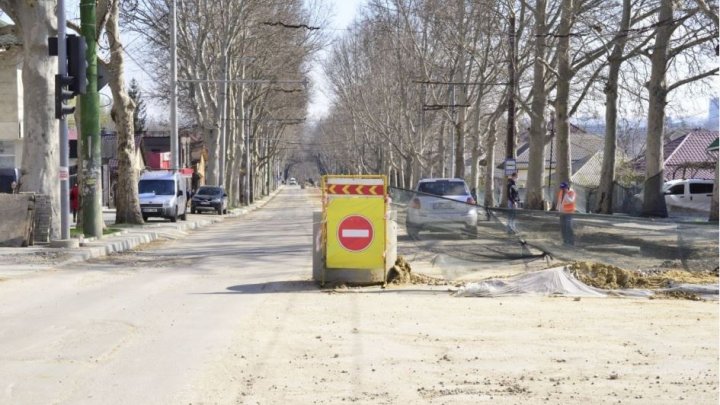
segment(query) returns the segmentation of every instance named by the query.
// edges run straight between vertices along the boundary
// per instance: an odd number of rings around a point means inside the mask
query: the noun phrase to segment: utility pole
[[[171,23],[171,54],[170,63],[171,67],[170,88],[170,118],[171,134],[170,138],[171,150],[171,164],[172,170],[179,170],[178,141],[177,103],[177,15],[176,17],[177,0],[171,0],[171,7],[170,15]]]
[[[456,171],[456,166],[455,162],[456,156],[456,150],[455,129],[456,122],[455,89],[455,85],[451,84],[449,88],[449,92],[450,97],[449,104],[451,107],[451,121],[449,126],[450,132],[451,155],[450,156],[450,177],[455,177]]]
[[[59,118],[60,163],[59,178],[60,182],[61,230],[61,239],[66,240],[70,239],[69,196],[69,147],[67,121],[61,111]],[[55,80],[60,80],[67,76],[67,54],[66,31],[66,22],[64,0],[58,0],[56,11],[58,28],[57,46],[58,66],[58,76]],[[62,97],[63,94],[56,94],[56,98]],[[59,87],[56,84],[56,93]],[[60,108],[62,109],[62,98]],[[62,87],[59,88],[62,93]]]
[[[513,8],[510,12],[508,24],[509,36],[508,74],[508,97],[506,151],[506,160],[515,159],[515,117],[516,113],[515,106],[515,89],[516,67],[516,55],[515,46],[516,42],[515,33],[515,13]],[[502,207],[507,206],[508,194],[507,185],[508,177],[504,176],[504,185],[502,193]]]
[[[87,45],[85,56],[87,63],[87,87],[86,94],[80,96],[81,110],[81,125],[83,144],[83,179],[82,194],[83,232],[85,236],[101,238],[104,224],[102,216],[102,209],[101,198],[102,194],[101,173],[101,144],[99,118],[99,96],[97,86],[96,0],[81,0],[80,6],[81,28],[81,33]]]

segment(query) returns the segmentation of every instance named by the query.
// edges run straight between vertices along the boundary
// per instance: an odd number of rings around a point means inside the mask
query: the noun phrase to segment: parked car
[[[163,171],[151,171],[141,175],[138,186],[139,197],[141,212],[144,220],[147,221],[149,217],[160,217],[169,219],[172,222],[176,222],[178,218],[186,221],[187,207],[187,200],[188,196],[186,179],[179,172]]]
[[[712,198],[714,184],[714,180],[696,179],[680,179],[665,182],[663,188],[666,204],[669,209],[680,209],[705,212],[709,214]]]
[[[704,214],[709,214],[710,210],[715,181],[706,179],[677,179],[666,181],[663,185],[662,189],[667,207],[670,212],[681,213],[683,212],[691,215]],[[642,192],[634,195],[634,202],[638,208],[642,205],[644,196]]]
[[[228,196],[227,194],[222,186],[209,186],[201,186],[193,196],[191,202],[191,213],[195,214],[199,212],[208,211],[215,211],[218,215],[227,214],[228,210]]]
[[[414,197],[409,201],[406,218],[406,227],[408,234],[411,238],[416,238],[421,230],[446,230],[450,228],[459,228],[472,237],[477,237],[477,223],[478,217],[476,203],[465,181],[461,179],[438,178],[421,179],[416,188]]]
[[[298,185],[298,183],[296,179],[294,178],[290,178],[289,181],[289,185]]]

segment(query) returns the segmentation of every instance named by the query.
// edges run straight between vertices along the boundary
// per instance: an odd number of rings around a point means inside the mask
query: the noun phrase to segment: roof
[[[603,149],[604,139],[600,136],[581,131],[576,131],[570,133],[570,145],[571,161],[575,170],[575,164],[579,161],[586,159],[595,154]],[[551,144],[549,141],[545,146],[545,153],[546,167],[550,161],[554,168],[557,157],[557,137],[553,137],[552,148],[551,152]],[[518,149],[518,156],[516,160],[518,168],[527,168],[529,160],[529,144],[523,144]]]
[[[719,147],[719,138],[717,138],[708,146],[707,151],[718,151]]]
[[[707,153],[708,146],[714,141],[718,139],[719,131],[694,131],[668,142],[664,145],[665,167],[665,179],[668,180],[682,178],[701,178],[710,179],[714,178],[715,172],[714,167],[717,163],[717,159],[713,156]]]
[[[573,174],[571,177],[571,183],[588,188],[594,188],[600,185],[604,152],[602,150],[584,159],[576,162],[573,166]],[[627,159],[626,157],[619,149],[616,153],[616,162],[620,162]]]

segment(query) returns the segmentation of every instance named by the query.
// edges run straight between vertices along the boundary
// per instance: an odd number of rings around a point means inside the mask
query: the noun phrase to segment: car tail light
[[[466,201],[467,204],[474,205],[476,204],[476,202],[472,197],[468,197]]]
[[[421,208],[421,204],[419,198],[413,198],[412,202],[411,200],[410,208],[415,209],[419,209]]]

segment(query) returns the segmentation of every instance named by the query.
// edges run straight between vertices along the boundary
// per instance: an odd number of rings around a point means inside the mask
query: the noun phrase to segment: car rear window
[[[467,193],[465,183],[461,181],[436,181],[432,182],[424,182],[419,184],[418,192],[433,195],[442,196],[463,195]]]

